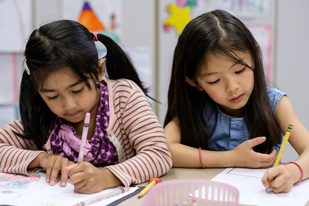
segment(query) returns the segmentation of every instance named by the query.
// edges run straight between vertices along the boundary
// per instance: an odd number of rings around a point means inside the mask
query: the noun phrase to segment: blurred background
[[[246,24],[259,43],[263,53],[266,77],[270,86],[276,87],[287,93],[301,122],[309,129],[309,111],[308,107],[309,97],[309,66],[308,62],[309,58],[309,0],[185,0],[51,0],[0,0],[0,128],[19,118],[18,101],[20,78],[23,71],[23,52],[27,39],[32,31],[42,25],[60,19],[69,19],[78,21],[84,25],[90,30],[106,34],[112,38],[123,48],[134,64],[141,78],[150,89],[150,95],[161,103],[150,102],[162,125],[163,125],[167,104],[167,93],[174,49],[178,38],[186,24],[192,19],[203,13],[216,9],[223,9],[234,15]],[[287,145],[283,155],[283,162],[295,160],[298,156],[291,146]],[[104,56],[105,48],[98,44],[99,55]]]

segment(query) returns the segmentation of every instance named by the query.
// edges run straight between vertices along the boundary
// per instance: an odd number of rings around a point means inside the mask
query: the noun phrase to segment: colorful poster
[[[190,22],[194,18],[204,13],[212,10],[219,9],[224,10],[239,18],[257,18],[268,15],[269,5],[269,0],[174,0],[165,7],[166,13],[168,13],[168,17],[163,20],[163,26],[165,31],[169,31],[172,29],[174,29],[177,35],[180,35],[186,24]]]
[[[269,0],[201,0],[201,3],[205,5],[205,7],[208,11],[216,9],[221,9],[226,11],[239,18],[257,18],[268,15],[269,9]]]
[[[69,19],[77,21],[85,26],[88,30],[105,34],[110,37],[117,42],[121,42],[121,0],[62,0],[63,12],[63,19]]]
[[[0,52],[23,52],[27,39],[31,32],[31,0],[0,0]]]

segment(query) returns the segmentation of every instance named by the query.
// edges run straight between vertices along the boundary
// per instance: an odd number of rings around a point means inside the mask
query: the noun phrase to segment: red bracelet
[[[205,167],[202,160],[201,148],[199,148],[199,154],[202,167],[205,168]]]
[[[299,180],[295,183],[293,184],[294,186],[298,184],[302,181],[303,177],[304,173],[303,175],[303,170],[301,166],[296,162],[292,161],[286,163],[283,165],[286,165],[290,163],[292,163],[298,166],[301,171],[301,176]]]

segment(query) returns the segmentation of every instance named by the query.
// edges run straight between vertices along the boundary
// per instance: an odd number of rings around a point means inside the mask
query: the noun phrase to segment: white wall
[[[309,66],[308,62],[309,58],[309,11],[308,13],[309,5],[309,0],[296,0],[292,1],[286,0],[280,0],[278,3],[278,28],[277,69],[277,79],[276,79],[278,87],[283,91],[287,93],[288,97],[292,104],[298,117],[307,129],[309,129],[309,110],[308,106],[309,100],[309,91],[308,93],[309,83],[308,79],[309,75]],[[290,145],[287,145],[283,157],[283,162],[295,160],[298,155]]]

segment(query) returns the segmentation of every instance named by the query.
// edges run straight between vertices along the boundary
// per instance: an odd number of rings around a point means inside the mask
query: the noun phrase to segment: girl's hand
[[[41,166],[41,167],[46,168],[46,182],[53,186],[56,184],[56,180],[59,173],[60,171],[61,173],[61,181],[60,186],[64,187],[66,185],[68,177],[68,174],[65,172],[63,172],[63,168],[74,164],[74,162],[70,161],[66,158],[62,157],[58,155],[51,154],[45,153],[40,153],[38,157],[37,157]]]
[[[267,189],[271,189],[275,193],[285,193],[290,191],[294,183],[298,181],[301,176],[301,172],[297,165],[292,164],[288,164],[286,165],[280,165],[272,168],[265,172],[265,173],[261,180],[263,185]]]
[[[70,177],[70,183],[73,184],[77,191],[77,192],[81,193],[90,194],[94,193],[99,192],[107,188],[113,187],[121,185],[121,184],[120,180],[111,173],[110,170],[106,169],[99,169],[88,162],[83,162],[80,164],[76,164],[65,168],[64,171],[68,173]]]
[[[256,137],[258,138],[251,139],[244,142],[236,147],[233,151],[234,151],[235,159],[235,166],[239,167],[260,168],[266,168],[271,166],[275,160],[276,158],[276,150],[274,150],[269,154],[264,154],[256,152],[252,148],[262,143],[267,139],[264,137]]]

